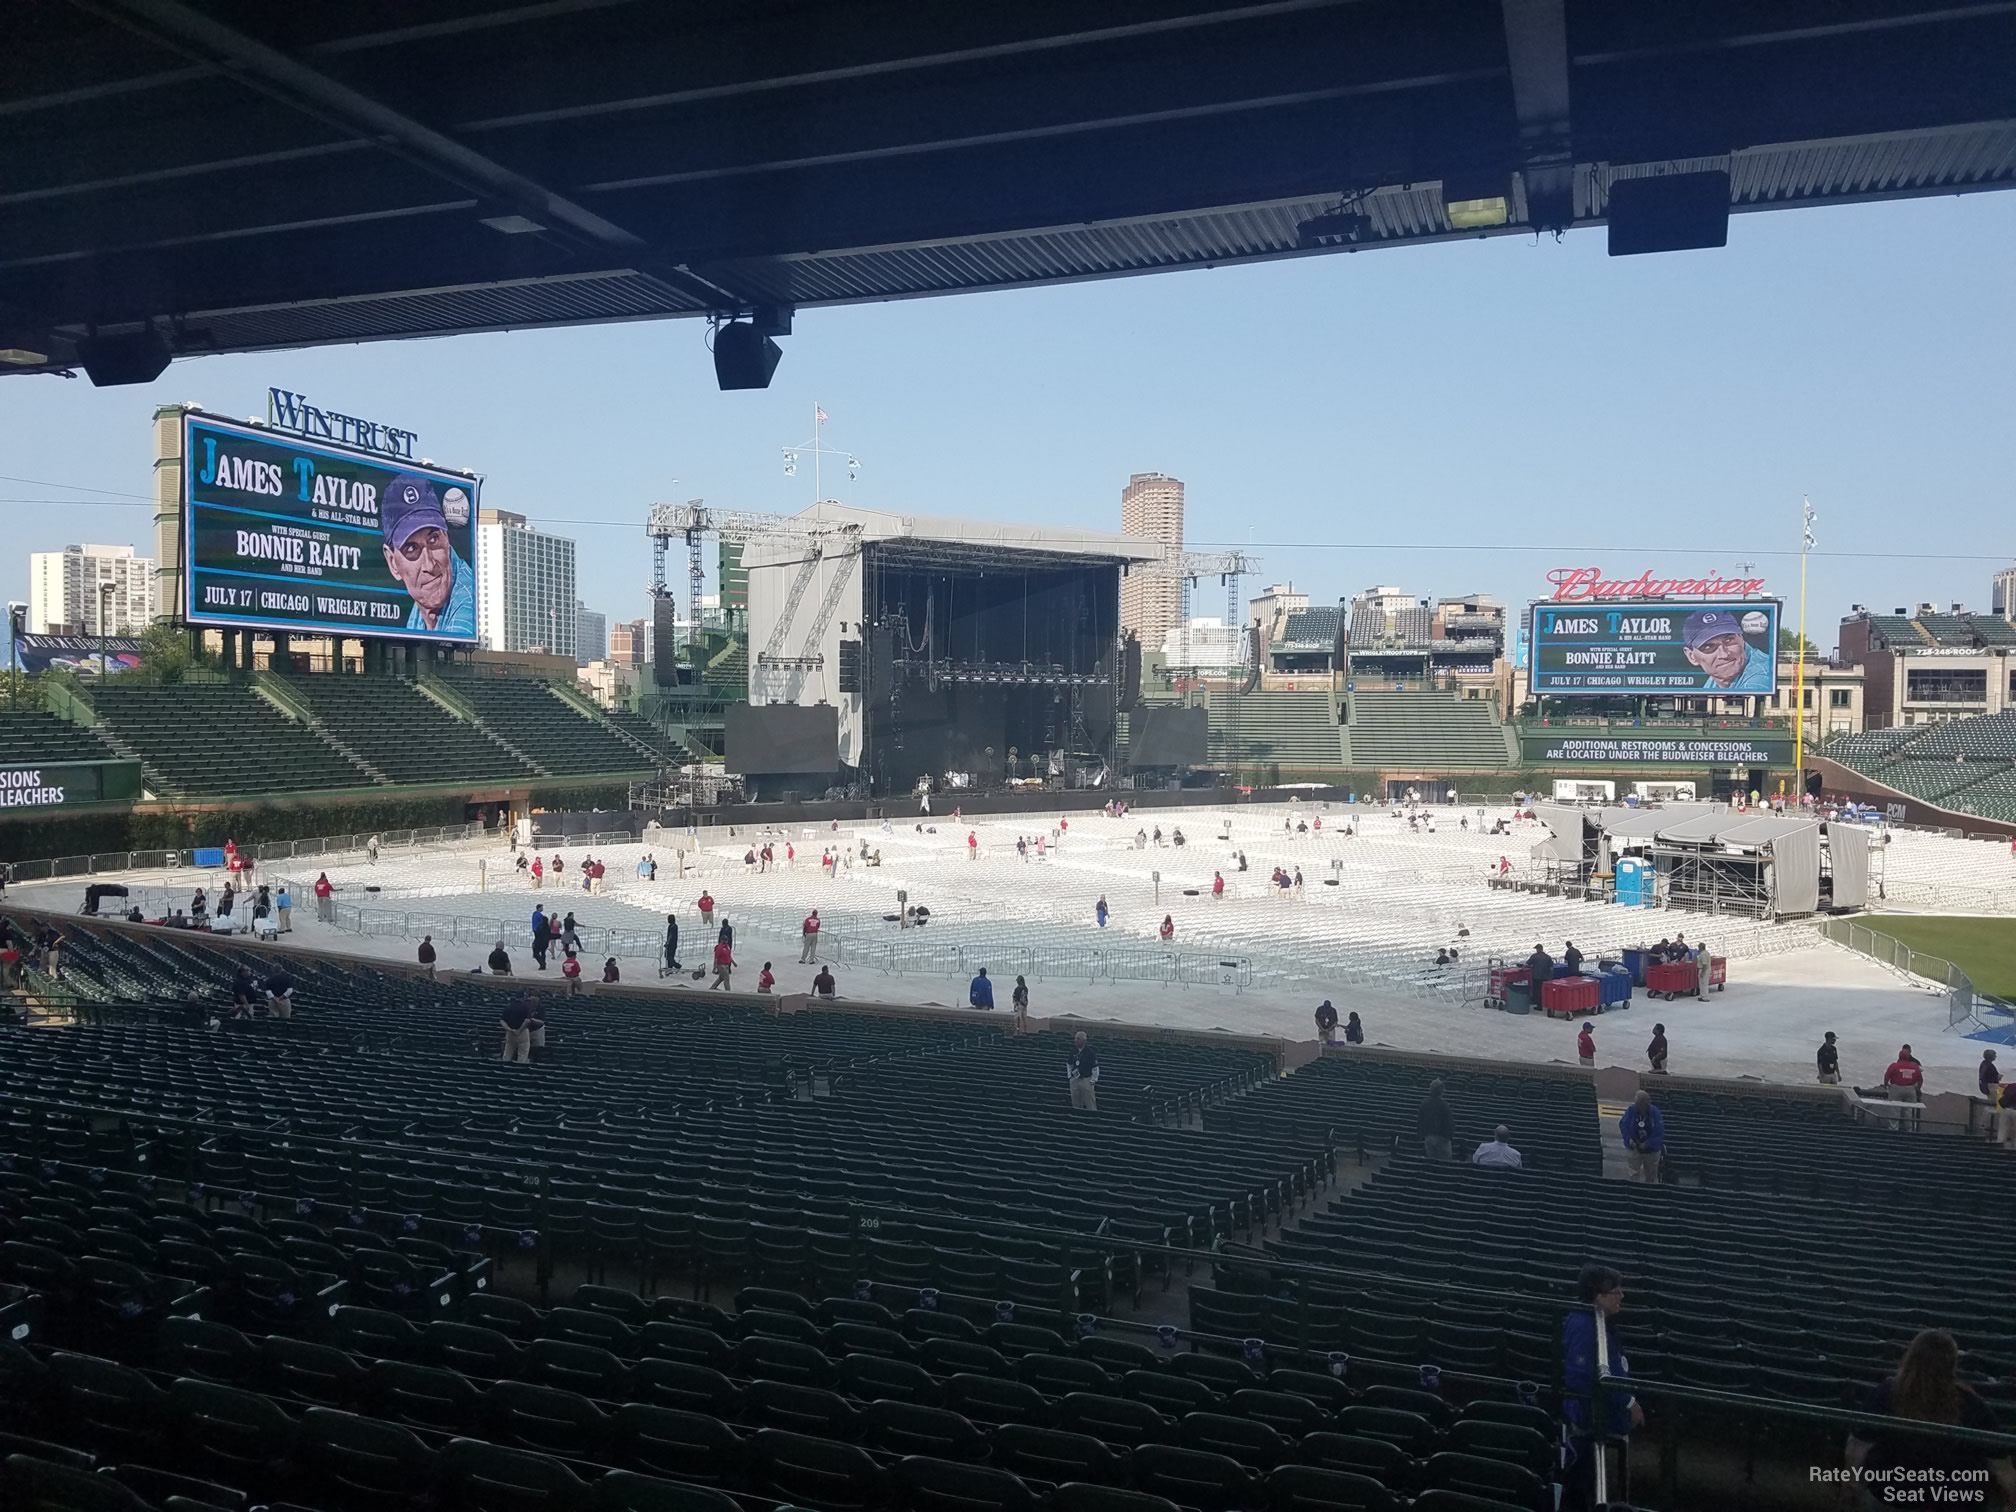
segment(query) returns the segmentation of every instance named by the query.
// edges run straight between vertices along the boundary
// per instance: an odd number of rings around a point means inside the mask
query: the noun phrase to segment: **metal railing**
[[[9,882],[49,880],[120,872],[195,868],[195,847],[176,850],[130,850],[12,862],[9,869]],[[372,833],[351,833],[340,835],[266,842],[242,847],[240,853],[258,863],[307,856],[333,855],[365,851]],[[383,849],[405,849],[420,846],[459,843],[498,835],[479,821],[464,824],[376,832]]]
[[[1942,988],[1948,1003],[1948,1028],[1980,1023],[1976,989],[1970,977],[1948,959],[1915,949],[1896,937],[1847,919],[1829,919],[1822,922],[1820,931],[1825,937],[1902,974]]]

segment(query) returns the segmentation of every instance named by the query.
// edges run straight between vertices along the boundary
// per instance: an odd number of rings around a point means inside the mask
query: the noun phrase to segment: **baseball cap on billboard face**
[[[441,503],[431,482],[423,478],[402,474],[393,478],[383,490],[380,501],[381,529],[386,544],[397,550],[417,531],[430,526],[446,530],[447,522]]]
[[[1690,649],[1698,649],[1712,640],[1725,635],[1742,635],[1742,626],[1738,616],[1731,612],[1717,609],[1705,609],[1690,614],[1684,623],[1682,639],[1684,646]]]

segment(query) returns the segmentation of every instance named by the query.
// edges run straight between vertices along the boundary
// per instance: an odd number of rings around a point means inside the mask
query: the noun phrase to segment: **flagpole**
[[[1802,543],[1800,557],[1800,603],[1795,691],[1795,780],[1797,784],[1795,799],[1803,797],[1805,790],[1803,762],[1804,712],[1804,678],[1806,651],[1807,566],[1812,540],[1813,514],[1809,497],[1802,497]]]

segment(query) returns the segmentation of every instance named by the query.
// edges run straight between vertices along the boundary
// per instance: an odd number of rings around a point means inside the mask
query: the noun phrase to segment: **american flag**
[[[822,407],[815,406],[815,414],[816,422],[820,424],[826,423],[829,417]]]

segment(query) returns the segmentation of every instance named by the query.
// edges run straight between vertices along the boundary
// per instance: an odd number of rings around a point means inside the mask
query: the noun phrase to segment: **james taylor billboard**
[[[1781,604],[1773,599],[1726,602],[1584,603],[1540,603],[1532,606],[1531,692],[1547,696],[1613,694],[1770,694],[1776,690],[1776,650]]]
[[[460,642],[477,638],[473,537],[479,484],[470,476],[193,414],[185,416],[184,457],[186,616],[191,623],[258,627],[284,631]]]

